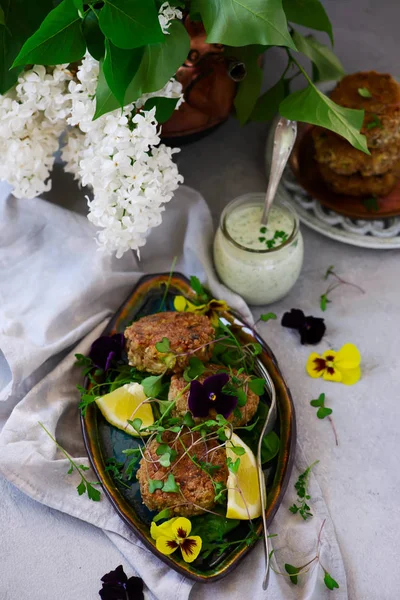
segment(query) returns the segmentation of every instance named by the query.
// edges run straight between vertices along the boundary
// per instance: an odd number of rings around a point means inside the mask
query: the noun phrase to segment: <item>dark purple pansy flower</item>
[[[141,578],[137,577],[131,577],[128,579],[123,569],[122,564],[115,569],[115,570],[108,573],[101,578],[103,584],[99,594],[102,600],[144,600],[143,587],[143,582]]]
[[[102,336],[93,342],[89,354],[89,356],[97,368],[106,371],[108,370],[113,360],[117,360],[121,358],[122,351],[124,347],[124,334],[115,334],[111,336]]]
[[[189,409],[194,417],[207,417],[211,409],[215,410],[217,414],[221,414],[227,419],[237,405],[238,399],[234,396],[223,393],[223,387],[229,382],[229,375],[226,373],[219,373],[206,378],[202,384],[197,380],[192,380],[190,386],[190,390],[188,402]]]
[[[326,330],[326,327],[322,318],[317,318],[310,316],[306,317],[302,311],[298,309],[291,309],[291,311],[284,313],[281,322],[282,326],[299,330],[302,344],[316,344],[320,342]]]

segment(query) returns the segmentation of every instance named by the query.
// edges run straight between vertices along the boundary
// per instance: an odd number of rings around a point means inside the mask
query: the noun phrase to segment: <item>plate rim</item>
[[[214,574],[204,575],[187,570],[178,563],[156,551],[155,547],[125,514],[107,485],[104,477],[96,465],[92,448],[93,441],[86,427],[86,418],[80,413],[80,420],[83,439],[90,464],[98,479],[102,489],[118,515],[122,520],[152,554],[178,573],[192,580],[202,583],[213,583],[223,578],[232,572],[240,563],[243,558],[254,548],[256,543],[244,547],[225,568]],[[252,332],[253,336],[269,357],[286,392],[290,408],[290,418],[289,422],[290,430],[287,448],[288,457],[285,465],[279,490],[274,501],[274,505],[267,519],[268,528],[281,504],[287,489],[294,463],[297,438],[297,426],[294,402],[291,392],[281,371],[275,355],[259,333],[236,311],[232,309],[228,311],[232,316]],[[152,279],[156,280],[162,278],[166,280],[170,277],[170,273],[156,273],[142,276],[136,283],[128,295],[111,317],[100,335],[105,335],[111,329],[124,307],[137,289]],[[109,474],[106,478],[110,480],[111,486],[120,496],[122,502],[128,505],[127,501],[122,495]],[[188,277],[176,271],[172,276],[182,280],[186,285],[191,286]],[[258,535],[262,530],[262,522],[257,529]]]

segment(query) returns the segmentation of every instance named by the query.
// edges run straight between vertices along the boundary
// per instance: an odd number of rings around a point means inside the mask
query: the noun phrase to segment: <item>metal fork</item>
[[[267,589],[269,578],[269,565],[270,567],[269,551],[268,534],[266,518],[266,509],[267,505],[265,479],[262,467],[261,451],[262,447],[262,441],[264,436],[271,431],[276,420],[277,411],[276,402],[276,393],[275,386],[265,366],[257,358],[256,365],[256,370],[266,381],[267,386],[271,401],[271,404],[261,432],[258,444],[257,457],[257,468],[261,499],[262,514],[264,538],[265,566],[265,573],[262,586],[264,591]]]

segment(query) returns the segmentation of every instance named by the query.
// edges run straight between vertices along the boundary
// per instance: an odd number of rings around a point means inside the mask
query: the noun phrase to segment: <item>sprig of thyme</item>
[[[46,433],[52,440],[68,460],[70,464],[70,467],[67,473],[71,475],[75,469],[78,472],[81,478],[81,480],[76,489],[77,489],[79,495],[82,495],[86,492],[90,500],[95,501],[99,501],[101,496],[101,492],[94,487],[96,485],[100,485],[99,482],[89,482],[84,475],[83,472],[89,470],[89,467],[82,465],[78,465],[60,444],[56,440],[43,424],[44,423],[38,422],[38,423]]]
[[[294,486],[297,491],[297,503],[299,504],[294,503],[289,509],[293,514],[299,513],[304,520],[306,520],[314,515],[310,511],[310,507],[307,503],[311,498],[308,492],[308,482],[311,471],[314,466],[320,462],[317,460],[308,467],[303,473],[299,475],[298,479]]]

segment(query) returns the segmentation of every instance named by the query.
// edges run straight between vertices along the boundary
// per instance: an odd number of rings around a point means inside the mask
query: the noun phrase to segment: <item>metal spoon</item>
[[[261,224],[266,226],[269,214],[276,192],[277,188],[285,166],[295,143],[297,132],[297,122],[281,117],[278,122],[275,130],[270,174],[268,186],[266,194],[264,208],[261,219]]]

